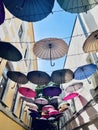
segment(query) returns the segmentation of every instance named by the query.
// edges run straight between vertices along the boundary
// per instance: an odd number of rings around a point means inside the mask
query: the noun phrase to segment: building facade
[[[70,42],[68,54],[65,63],[65,68],[71,69],[74,72],[78,67],[92,63],[97,65],[98,55],[97,57],[97,52],[95,53],[91,52],[87,53],[84,53],[83,49],[83,45],[85,41],[90,34],[98,29],[98,18],[97,16],[98,6],[97,6],[92,9],[88,11],[86,12],[88,13],[81,13],[77,15],[74,25]],[[69,124],[71,125],[71,129],[92,130],[97,130],[98,128],[98,104],[93,100],[95,95],[97,95],[98,93],[97,91],[98,87],[98,74],[97,70],[96,73],[91,76],[87,79],[81,80],[76,80],[74,79],[68,83],[67,83],[63,85],[64,89],[65,89],[70,85],[74,83],[78,83],[81,82],[83,83],[83,87],[75,92],[79,93],[79,96],[74,98],[72,101],[69,101],[67,102],[74,103],[74,109],[70,108],[76,112],[72,115],[73,120],[71,121],[75,121],[74,125],[72,127],[71,122]],[[68,94],[66,91],[66,95]],[[73,101],[75,102],[72,102]],[[89,104],[91,105],[88,105]]]
[[[7,77],[7,72],[10,71],[17,71],[22,73],[26,75],[29,71],[37,70],[37,60],[34,54],[33,53],[34,37],[33,24],[29,22],[22,21],[14,17],[6,10],[5,11],[5,15],[6,17],[4,22],[1,26],[0,24],[0,33],[1,31],[0,40],[3,41],[8,42],[12,44],[14,46],[20,51],[22,55],[22,59],[20,61],[14,62],[10,61],[0,58],[0,129],[3,130],[3,129],[5,130],[9,129],[10,130],[26,130],[30,128],[30,116],[27,110],[28,109],[25,109],[27,101],[25,100],[21,94],[19,94],[18,89],[22,84],[19,84],[13,81]],[[28,83],[23,86],[34,89],[35,87],[35,85]]]

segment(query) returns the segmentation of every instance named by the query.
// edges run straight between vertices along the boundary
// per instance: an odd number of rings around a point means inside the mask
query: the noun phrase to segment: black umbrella
[[[0,41],[0,57],[10,61],[18,61],[22,59],[22,55],[18,49],[8,42],[6,42]]]
[[[60,69],[62,70],[57,70],[52,72],[51,76],[51,80],[55,83],[61,84],[62,83],[66,83],[73,79],[74,77],[73,72],[69,69]]]
[[[27,76],[28,80],[33,83],[39,85],[44,85],[49,83],[51,78],[50,77],[46,72],[40,71],[32,71],[28,73]]]
[[[8,78],[9,78],[15,82],[21,84],[25,84],[29,81],[28,80],[25,74],[22,73],[18,71],[8,71],[7,74]]]

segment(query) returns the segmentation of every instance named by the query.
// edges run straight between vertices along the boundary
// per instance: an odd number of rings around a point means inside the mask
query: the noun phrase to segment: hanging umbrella
[[[0,25],[4,22],[5,18],[5,13],[4,6],[2,0],[0,0]]]
[[[29,108],[29,110],[33,111],[31,110],[36,110],[37,111],[38,110],[38,106],[34,103],[26,103],[26,106],[30,107]]]
[[[58,104],[62,102],[62,100],[60,96],[52,96],[54,97],[50,98],[50,104]]]
[[[48,104],[48,100],[46,98],[40,97],[41,98],[36,98],[34,102],[38,104],[44,105]]]
[[[44,85],[49,83],[50,81],[50,77],[46,72],[40,71],[32,71],[28,73],[27,76],[28,80],[33,83],[39,85]]]
[[[25,74],[22,73],[18,71],[8,71],[7,74],[8,78],[9,78],[15,82],[19,83],[20,84],[25,84],[29,81],[28,80]]]
[[[22,59],[22,55],[19,51],[18,49],[8,42],[6,42],[0,41],[0,57],[10,61],[18,61]]]
[[[38,57],[42,59],[49,60],[50,60],[51,66],[54,66],[54,64],[52,64],[52,59],[57,59],[63,57],[66,53],[67,55],[68,49],[68,45],[65,43],[66,42],[61,39],[55,38],[45,38],[47,39],[43,39],[35,43],[33,49],[34,54]]]
[[[65,96],[63,100],[69,100],[74,98],[80,95],[77,93],[71,93],[69,94],[66,96]]]
[[[34,22],[39,21],[43,19],[49,15],[52,11],[52,9],[54,5],[54,0],[40,0],[42,1],[38,0],[20,0],[22,1],[18,0],[13,0],[15,1],[11,0],[3,0],[4,3],[6,7],[13,15],[22,20],[30,22]]]
[[[92,32],[85,41],[83,45],[83,48],[84,52],[88,53],[89,52],[98,52],[98,30],[97,30],[93,32]]]
[[[88,79],[88,77],[95,73],[97,68],[97,66],[96,65],[91,63],[91,64],[84,65],[77,68],[74,73],[74,78],[78,80],[87,79],[89,83],[91,83]]]
[[[51,79],[54,83],[63,84],[61,83],[66,83],[70,81],[74,78],[73,72],[69,69],[61,69],[59,70],[53,71],[51,75]]]
[[[31,98],[35,97],[36,95],[35,91],[32,90],[32,89],[25,87],[19,87],[18,89],[19,93],[26,97]]]
[[[51,86],[49,86],[44,88],[43,91],[43,95],[48,96],[52,96],[50,97],[54,96],[58,96],[62,91],[61,88],[55,85]]]
[[[49,112],[49,116],[53,116],[59,114],[59,111],[57,110],[50,110]]]
[[[65,90],[67,92],[72,92],[77,91],[77,90],[82,88],[83,87],[83,83],[81,82],[77,83],[74,83],[68,86]]]
[[[62,9],[68,12],[73,13],[79,13],[86,12],[97,5],[98,4],[98,0],[81,0],[83,1],[79,0],[57,0],[58,3]]]
[[[39,118],[40,117],[40,113],[38,111],[32,110],[29,115],[33,118],[37,118],[38,117]]]
[[[69,103],[63,102],[59,104],[58,108],[59,112],[63,112],[69,108]]]
[[[34,101],[34,99],[29,98],[21,96],[20,99],[21,97],[22,101],[25,101],[29,103],[33,103]]]
[[[42,111],[46,111],[53,110],[55,109],[53,105],[46,105],[42,107]]]

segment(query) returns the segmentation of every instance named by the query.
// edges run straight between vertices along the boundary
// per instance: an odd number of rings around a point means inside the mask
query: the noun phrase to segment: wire
[[[60,39],[64,39],[62,40],[67,39],[78,37],[80,36],[80,37],[86,34],[91,34],[93,32],[89,32],[85,33],[83,35],[83,33],[71,36],[68,36],[64,38],[60,38]],[[28,44],[26,43],[32,44],[30,43],[35,43],[36,41],[27,42],[21,41],[23,42],[18,42],[8,41],[11,43],[17,43],[15,44],[20,43],[25,43]],[[57,40],[57,39],[56,38],[56,40]],[[44,42],[44,41],[43,40],[43,42]]]

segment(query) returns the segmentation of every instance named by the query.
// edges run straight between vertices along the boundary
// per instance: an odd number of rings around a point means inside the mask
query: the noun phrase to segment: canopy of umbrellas
[[[32,71],[27,73],[27,75],[17,71],[8,71],[7,74],[8,78],[19,84],[25,84],[29,81],[39,86],[43,86],[41,95],[45,96],[45,100],[40,95],[40,103],[37,97],[39,94],[33,90],[29,88],[23,87],[19,87],[18,89],[19,93],[28,98],[35,98],[35,103],[40,104],[45,102],[44,106],[41,107],[41,111],[39,114],[38,110],[38,106],[36,104],[34,105],[32,110],[30,106],[29,109],[31,112],[31,116],[40,118],[53,119],[58,117],[67,109],[69,105],[66,103],[62,104],[62,100],[59,105],[55,107],[53,102],[53,106],[50,104],[48,104],[48,100],[49,100],[55,96],[59,96],[62,92],[62,89],[60,88],[60,84],[66,83],[71,81],[72,79],[81,80],[86,79],[90,83],[88,77],[95,73],[97,69],[97,67],[95,64],[91,63],[92,64],[88,64],[81,66],[79,66],[74,72],[69,69],[54,70],[51,75],[50,77],[46,72],[38,71]],[[52,11],[54,4],[55,0],[32,0],[28,1],[22,0],[21,1],[17,0],[0,0],[0,25],[4,22],[5,18],[5,11],[4,6],[6,7],[11,14],[20,19],[24,21],[32,22],[36,22],[41,20],[48,16]],[[34,44],[33,51],[35,55],[39,58],[45,59],[46,60],[50,60],[51,67],[55,65],[55,63],[52,63],[52,60],[60,58],[68,54],[68,46],[64,40],[56,38],[47,38],[39,41]],[[98,4],[98,0],[81,0],[69,0],[57,0],[57,2],[63,10],[73,13],[79,13],[86,12],[93,7]],[[14,46],[11,43],[7,42],[0,41],[0,57],[10,61],[14,61],[14,62],[18,61],[22,59],[22,55],[20,51]],[[97,52],[98,50],[98,45],[96,41],[98,40],[98,30],[97,30],[91,34],[85,41],[84,46],[83,44],[83,49],[85,53],[92,52]],[[66,98],[65,96],[63,100],[67,100],[73,98],[79,94],[77,93],[70,93]],[[77,90],[78,86],[74,84],[72,88],[71,87],[71,91]],[[48,83],[52,83],[52,85],[50,84]]]
[[[25,84],[29,81],[34,84],[37,84],[37,86],[35,90],[31,89],[32,88],[24,87],[19,85],[18,92],[22,95],[28,99],[32,99],[33,97],[34,101],[33,100],[32,104],[29,104],[29,109],[27,109],[31,112],[30,115],[31,117],[43,120],[44,119],[55,121],[56,120],[63,115],[63,111],[64,112],[69,108],[69,104],[66,101],[74,98],[80,94],[76,93],[76,90],[80,89],[83,85],[83,82],[75,83],[67,87],[65,91],[69,93],[69,94],[62,99],[61,100],[60,95],[64,90],[61,89],[60,84],[70,82],[73,78],[81,80],[82,79],[87,79],[87,81],[89,81],[88,77],[92,75],[97,70],[97,66],[94,64],[90,64],[82,66],[81,66],[77,69],[76,69],[74,73],[69,69],[65,69],[53,71],[53,72],[50,77],[47,73],[40,71],[34,71],[28,72],[27,76],[20,72],[16,71],[8,71],[7,74],[8,78],[19,84]]]

